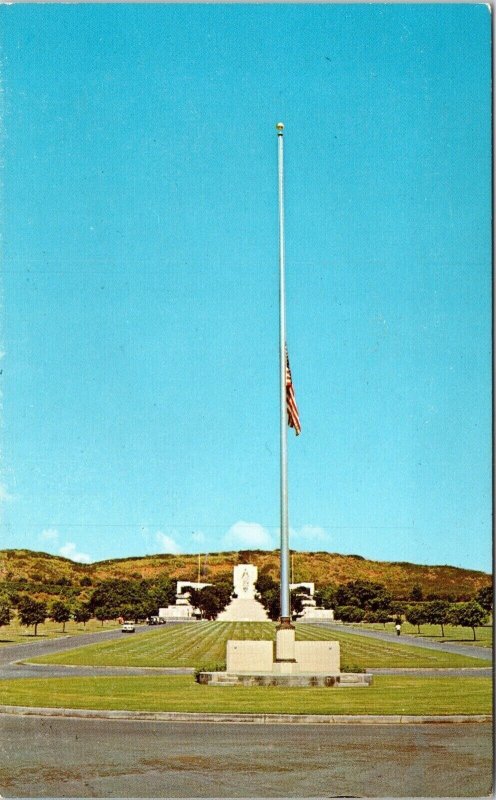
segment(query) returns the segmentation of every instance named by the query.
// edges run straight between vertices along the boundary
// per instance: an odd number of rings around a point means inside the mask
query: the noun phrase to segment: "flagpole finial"
[[[276,124],[276,128],[278,135],[283,135],[284,125],[281,121]]]

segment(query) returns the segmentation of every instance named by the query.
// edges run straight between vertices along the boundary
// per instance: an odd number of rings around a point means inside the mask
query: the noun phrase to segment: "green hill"
[[[183,555],[161,554],[110,560],[86,564],[77,563],[63,557],[27,550],[0,550],[0,586],[23,591],[29,590],[38,594],[52,594],[61,587],[69,594],[91,591],[91,586],[104,579],[115,578],[131,579],[165,577],[175,580],[196,580],[198,576],[198,555]],[[421,585],[425,597],[431,594],[451,596],[455,599],[469,599],[483,586],[490,585],[492,578],[488,573],[445,565],[435,566],[398,562],[385,562],[368,560],[358,555],[346,555],[324,552],[303,553],[292,551],[293,581],[314,581],[317,587],[329,584],[340,585],[352,580],[370,580],[384,584],[397,599],[408,597],[414,585]],[[234,565],[241,563],[254,563],[261,572],[267,572],[277,580],[279,572],[279,551],[251,551],[213,553],[201,558],[201,579],[210,582],[231,578]]]

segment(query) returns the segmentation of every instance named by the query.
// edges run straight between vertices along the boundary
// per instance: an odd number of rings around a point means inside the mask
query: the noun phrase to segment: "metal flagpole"
[[[286,378],[286,321],[285,298],[285,253],[284,230],[284,200],[283,123],[277,123],[276,127],[278,142],[278,194],[279,216],[279,273],[280,277],[279,290],[280,312],[280,456],[280,596],[281,610],[280,621],[282,626],[290,626],[289,557],[288,514],[287,443],[287,425]]]

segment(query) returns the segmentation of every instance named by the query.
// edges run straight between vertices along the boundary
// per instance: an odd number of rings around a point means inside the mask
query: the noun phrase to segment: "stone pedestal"
[[[295,628],[289,625],[280,625],[276,631],[276,637],[275,658],[276,662],[295,662]]]
[[[227,641],[226,674],[231,676],[242,675],[264,675],[282,676],[286,675],[299,676],[336,676],[340,674],[340,647],[337,641],[295,641],[295,629],[287,624],[283,624],[276,630],[276,641],[232,640]]]

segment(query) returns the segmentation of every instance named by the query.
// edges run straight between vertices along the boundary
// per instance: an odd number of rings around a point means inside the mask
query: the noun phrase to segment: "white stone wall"
[[[339,642],[333,641],[296,641],[294,646],[295,648],[295,656],[298,667],[299,673],[332,674],[336,674],[340,672],[340,647]]]
[[[293,635],[293,642],[291,646],[291,652],[278,653],[279,658],[294,657],[295,662],[274,662],[274,643],[270,641],[242,640],[227,640],[227,657],[226,672],[232,674],[246,674],[291,672],[291,674],[313,674],[336,675],[340,673],[340,646],[338,641],[294,641],[294,630],[289,630],[284,632]]]
[[[158,617],[165,619],[188,619],[192,618],[193,614],[193,609],[190,604],[185,605],[171,605],[165,608],[159,608]]]
[[[322,609],[308,606],[304,606],[302,614],[300,618],[303,621],[319,620],[326,621],[334,621],[334,609]]]
[[[271,672],[273,663],[274,646],[272,641],[240,640],[228,640],[227,644],[226,665],[226,671],[229,673],[244,673],[251,674],[259,672]]]

